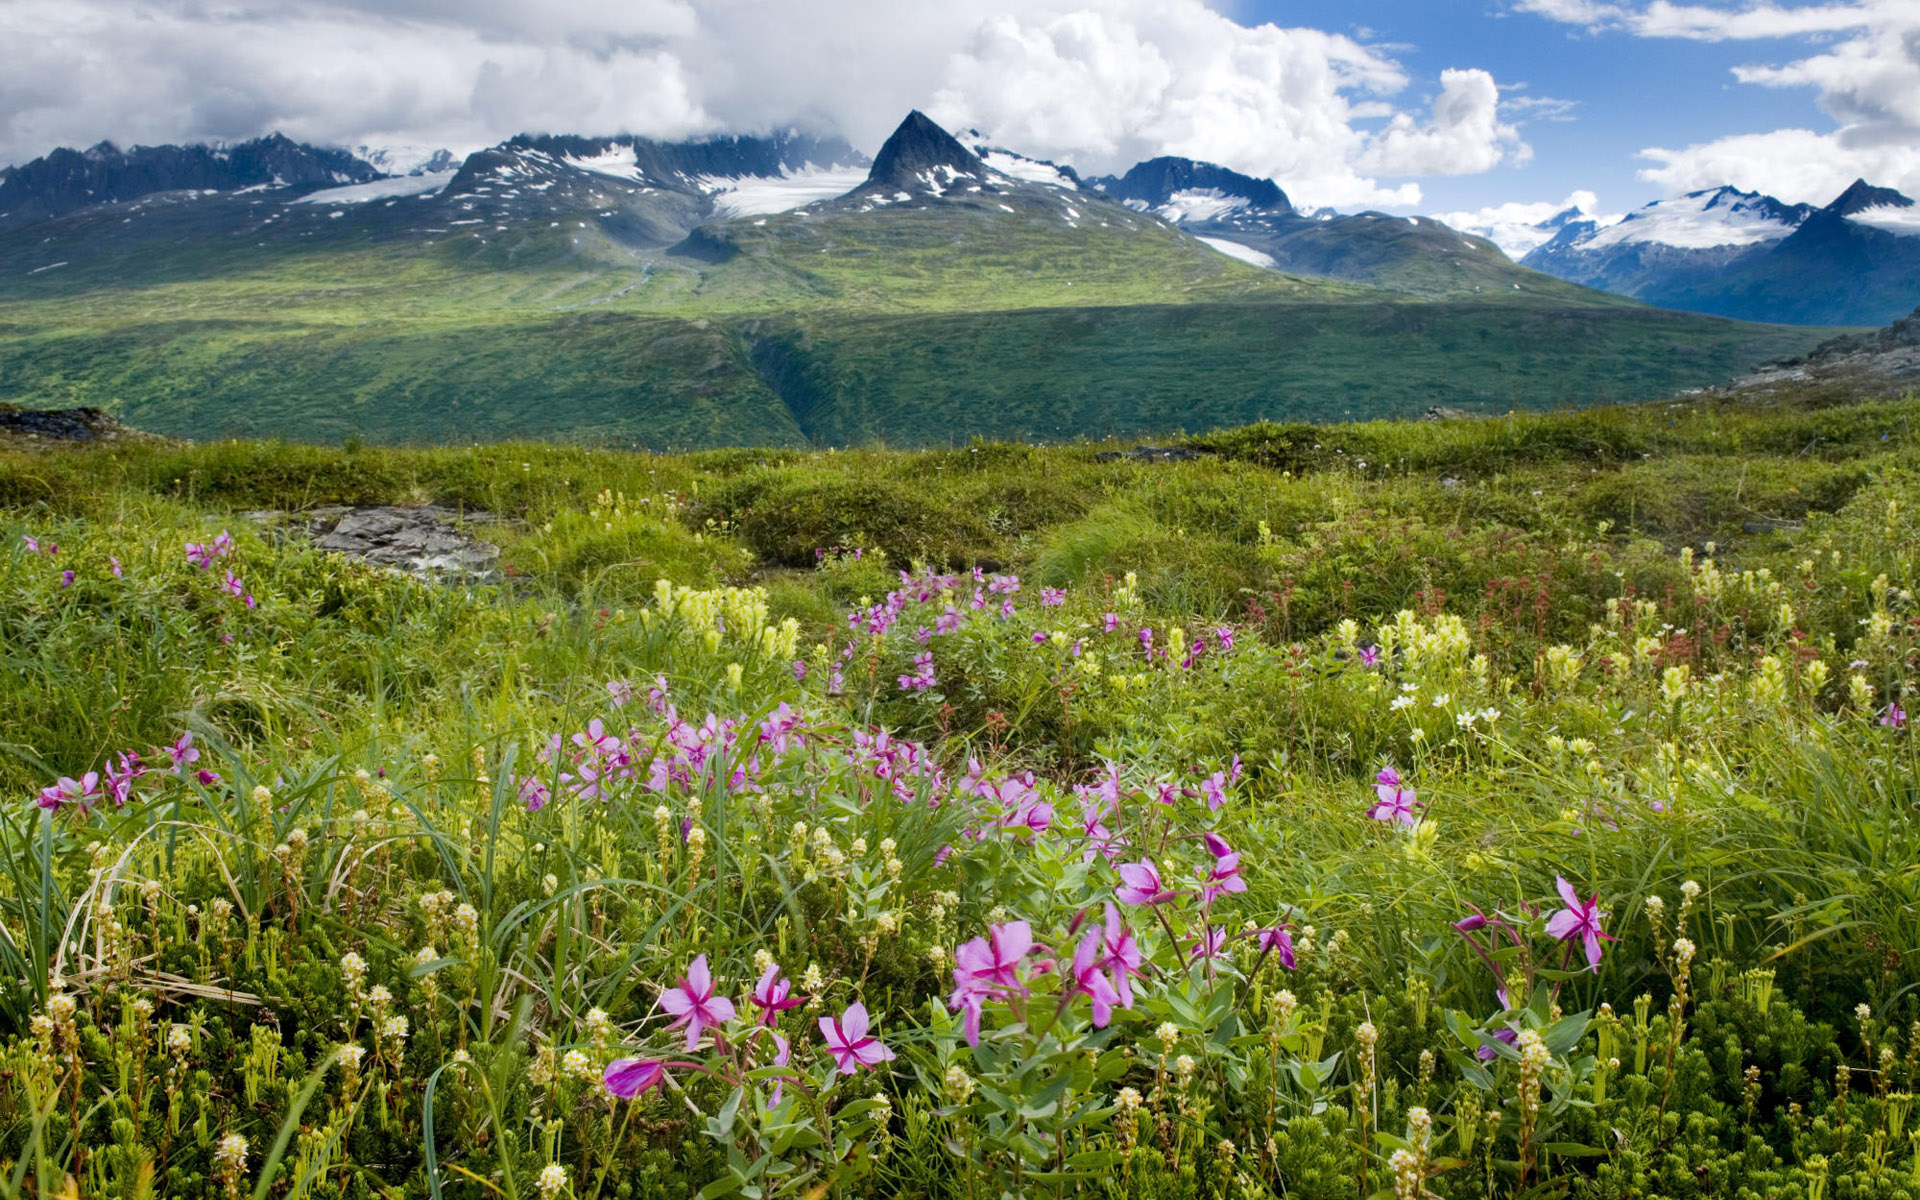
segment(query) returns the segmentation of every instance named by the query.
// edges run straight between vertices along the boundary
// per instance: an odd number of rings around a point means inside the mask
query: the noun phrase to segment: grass
[[[1898,720],[1916,663],[1916,455],[1907,400],[1690,403],[1443,422],[1252,426],[1193,439],[1195,462],[1099,461],[1100,447],[987,443],[923,452],[735,448],[665,456],[537,444],[410,450],[253,441],[0,454],[0,839],[0,1195],[399,1196],[1046,1195],[1367,1197],[1422,1186],[1431,1196],[1903,1196],[1919,1163],[1906,1133],[1916,1067],[1915,743]],[[359,566],[257,531],[246,511],[425,500],[500,513],[504,579],[436,585]],[[977,1046],[950,1002],[956,954],[992,927],[1012,946],[1021,921],[1038,944],[981,997]],[[661,1004],[702,956],[740,1015],[689,1040]],[[34,805],[39,790],[123,767],[122,750],[145,758],[126,801]],[[1599,969],[1556,932],[1560,877],[1605,913]],[[819,1021],[848,1023],[861,1003],[884,1047],[840,1072]],[[1181,895],[1105,913],[1144,856]],[[800,1001],[764,1027],[749,996],[773,965]],[[1374,817],[1385,766],[1412,792],[1409,824]],[[183,551],[227,529],[233,548],[202,570]],[[1135,940],[1139,970],[1073,958]]]

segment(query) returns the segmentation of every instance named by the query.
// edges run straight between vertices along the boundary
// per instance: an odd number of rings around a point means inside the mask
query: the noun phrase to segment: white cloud
[[[1520,0],[1519,9],[1591,29],[1621,29],[1638,36],[1716,41],[1798,39],[1811,42],[1814,52],[1776,64],[1753,64],[1734,69],[1736,80],[1759,87],[1811,89],[1836,126],[1832,130],[1784,129],[1746,133],[1675,148],[1653,147],[1642,153],[1657,164],[1640,174],[1675,193],[1724,184],[1766,192],[1789,202],[1826,203],[1856,177],[1911,192],[1920,191],[1920,0],[1858,0],[1854,3],[1798,5],[1759,4],[1735,10],[1657,1],[1640,7],[1586,0]]]
[[[1857,178],[1920,196],[1920,145],[1849,146],[1842,135],[1799,129],[1786,129],[1733,136],[1676,149],[1651,148],[1641,153],[1660,165],[1639,172],[1641,177],[1661,185],[1670,195],[1728,184],[1745,190],[1763,192],[1786,202],[1827,204]]]
[[[1644,37],[1668,37],[1704,41],[1768,39],[1843,31],[1871,26],[1876,9],[1885,6],[1869,0],[1865,3],[1791,6],[1760,4],[1734,10],[1702,5],[1677,4],[1656,0],[1642,7],[1585,0],[1517,0],[1516,9],[1594,30],[1622,29]]]
[[[1452,70],[1442,72],[1440,95],[1434,100],[1431,120],[1422,126],[1406,113],[1396,114],[1372,141],[1361,161],[1366,168],[1388,175],[1450,175],[1482,173],[1504,162],[1523,163],[1531,156],[1516,127],[1499,121],[1499,90],[1492,76],[1484,70]]]
[[[1429,116],[1418,119],[1393,102],[1411,82],[1384,49],[1314,30],[1240,24],[1198,0],[957,0],[933,6],[881,0],[367,0],[0,0],[0,162],[21,161],[59,145],[237,139],[279,128],[295,138],[338,144],[481,146],[522,130],[679,136],[800,122],[873,149],[910,106],[954,124],[973,124],[1014,148],[1104,171],[1156,153],[1187,154],[1276,178],[1312,203],[1417,204],[1418,185],[1378,178],[1474,172],[1525,158],[1525,145],[1497,113],[1498,89],[1484,71],[1447,72]]]
[[[1510,202],[1476,210],[1429,214],[1455,229],[1489,238],[1515,261],[1551,238],[1552,232],[1538,227],[1568,209],[1574,209],[1603,226],[1618,222],[1623,214],[1600,214],[1597,194],[1588,190],[1577,190],[1558,202]]]

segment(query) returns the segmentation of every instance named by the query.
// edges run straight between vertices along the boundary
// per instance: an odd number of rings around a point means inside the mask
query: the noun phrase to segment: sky
[[[276,130],[302,140],[347,146],[474,149],[522,131],[684,137],[794,125],[841,134],[871,152],[912,106],[952,127],[973,126],[1006,147],[1102,173],[1157,154],[1185,154],[1277,180],[1300,205],[1445,214],[1464,224],[1540,219],[1575,199],[1592,211],[1616,213],[1671,194],[1728,183],[1795,201],[1827,202],[1858,175],[1920,197],[1920,0],[1061,0],[0,0],[0,164],[23,162],[60,145],[236,140]]]

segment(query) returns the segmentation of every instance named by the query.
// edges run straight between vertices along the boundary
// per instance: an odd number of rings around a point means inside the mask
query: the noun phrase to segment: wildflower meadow
[[[10,1197],[950,1197],[1332,1198],[1701,1197],[1898,1200],[1920,1195],[1920,790],[1908,710],[1920,649],[1920,509],[1908,401],[1838,408],[1627,410],[1445,425],[1256,429],[1214,439],[1197,463],[1104,462],[1091,447],[646,456],[525,445],[432,451],[316,450],[252,442],[0,456],[0,1194]],[[502,562],[491,575],[413,575],[328,554],[259,510],[428,501],[490,511]]]

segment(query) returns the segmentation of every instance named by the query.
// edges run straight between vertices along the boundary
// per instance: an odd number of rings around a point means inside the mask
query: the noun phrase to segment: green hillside
[[[977,435],[1054,438],[1196,429],[1256,420],[1406,415],[1436,404],[1498,409],[1648,398],[1719,381],[1760,361],[1806,350],[1831,331],[1767,327],[1646,309],[1574,287],[1441,300],[1249,267],[1113,202],[1032,187],[993,198],[872,207],[840,201],[774,217],[713,222],[671,246],[646,196],[558,220],[428,230],[403,206],[347,212],[233,196],[141,207],[113,206],[0,234],[0,402],[33,406],[99,404],[144,427],[179,437],[276,436],[411,443],[535,437],[657,447],[946,442]]]

